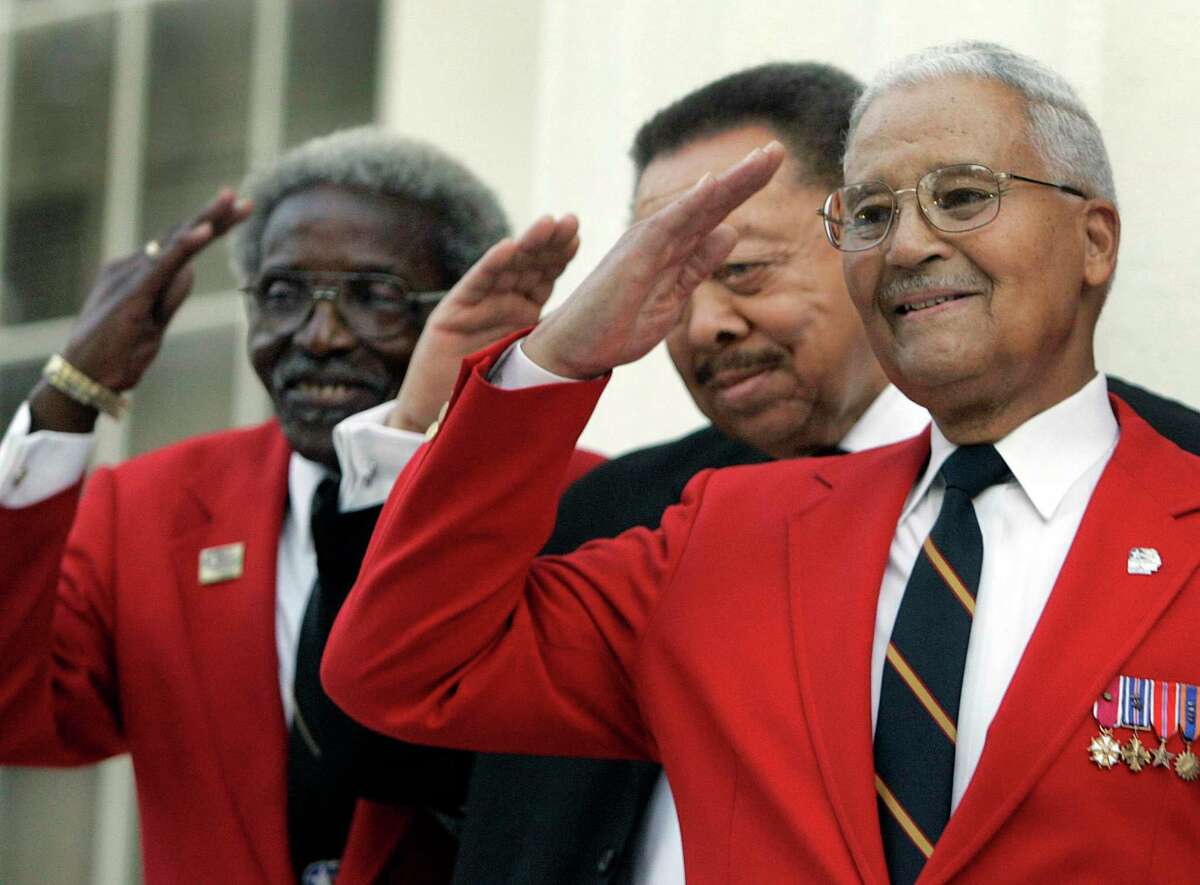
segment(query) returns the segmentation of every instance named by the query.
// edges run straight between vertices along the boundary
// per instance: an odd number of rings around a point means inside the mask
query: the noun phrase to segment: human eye
[[[892,218],[893,203],[889,193],[871,189],[849,194],[846,203],[849,210],[847,224],[851,231],[857,233],[870,232],[886,226]]]
[[[768,277],[771,263],[766,261],[743,261],[741,262],[729,262],[723,265],[713,274],[714,278],[736,294],[753,294],[760,290]]]
[[[298,309],[308,301],[307,289],[301,281],[287,276],[265,277],[258,289],[257,300],[261,308],[268,311],[284,313]]]
[[[351,281],[347,288],[346,297],[357,307],[379,313],[395,314],[407,311],[408,307],[407,291],[401,283],[389,279],[377,278],[364,278]]]
[[[998,196],[994,185],[989,181],[983,181],[978,176],[970,174],[956,174],[946,176],[935,183],[931,194],[934,205],[939,211],[953,218],[968,219],[979,213]]]

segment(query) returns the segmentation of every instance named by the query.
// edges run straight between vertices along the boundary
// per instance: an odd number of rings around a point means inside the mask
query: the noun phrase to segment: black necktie
[[[1010,474],[1001,456],[992,445],[960,446],[939,470],[947,488],[939,515],[916,560],[903,597],[886,653],[875,737],[875,778],[884,848],[892,883],[911,883],[916,879],[949,820],[962,678],[983,558],[982,539],[972,499],[990,486],[1003,482]]]
[[[293,687],[293,721],[288,739],[288,824],[293,866],[299,876],[313,862],[341,858],[357,798],[418,808],[452,836],[464,800],[472,756],[464,752],[408,744],[370,731],[345,715],[326,695],[319,681],[320,661],[333,621],[355,581],[381,506],[343,513],[338,510],[338,481],[326,478],[314,494],[311,522],[318,576],[307,605],[300,630]]]
[[[355,579],[380,507],[340,514],[338,507],[338,481],[327,478],[320,483],[313,499],[311,526],[317,558],[317,578],[306,608],[299,635],[293,690],[293,721],[289,736],[288,765],[288,812],[289,836],[295,870],[299,875],[313,861],[340,859],[359,792],[352,776],[358,726],[337,708],[323,691],[318,677],[321,658],[333,621]]]

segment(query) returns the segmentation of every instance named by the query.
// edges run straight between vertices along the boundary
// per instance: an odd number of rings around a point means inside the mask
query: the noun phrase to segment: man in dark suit
[[[382,455],[371,440],[388,412],[397,426],[424,432],[450,384],[428,376],[394,400],[416,348],[472,348],[533,320],[575,246],[575,221],[540,219],[518,242],[505,237],[508,224],[495,197],[471,172],[433,147],[368,128],[317,139],[287,154],[247,182],[248,201],[224,190],[199,216],[103,269],[67,343],[12,424],[0,450],[0,526],[4,580],[0,612],[0,760],[7,764],[77,765],[129,751],[136,772],[146,881],[320,882],[341,867],[339,882],[447,882],[455,846],[437,813],[459,809],[468,759],[371,740],[333,716],[315,678],[325,628],[352,581],[378,505],[404,460]],[[166,326],[189,292],[189,258],[239,222],[234,262],[248,294],[249,355],[273,401],[276,419],[257,427],[216,433],[96,471],[84,490],[83,475],[99,410],[116,415],[161,345]],[[458,302],[504,304],[509,317],[482,329],[426,320],[441,292],[451,287]],[[363,410],[367,416],[343,433],[334,426]],[[419,431],[407,435],[410,452],[423,438]],[[598,459],[581,456],[575,473]]]
[[[393,734],[475,748],[662,758],[678,795],[690,881],[913,880],[923,869],[928,879],[1130,875],[1149,868],[1167,876],[1191,854],[1193,761],[1147,777],[1128,730],[1128,771],[1114,772],[1106,750],[1085,754],[1089,735],[1134,723],[1091,715],[1116,673],[1197,682],[1190,634],[1200,597],[1196,580],[1199,462],[1161,438],[1119,400],[1109,402],[1092,363],[1091,338],[1115,263],[1118,226],[1099,132],[1068,86],[1048,70],[995,46],[937,48],[889,73],[863,105],[845,166],[854,186],[835,190],[825,210],[830,240],[843,251],[850,290],[887,374],[930,406],[938,425],[930,434],[861,455],[723,471],[698,478],[657,532],[635,531],[568,556],[531,560],[554,511],[549,485],[603,382],[560,383],[555,378],[595,379],[665,336],[697,286],[726,261],[738,231],[718,224],[787,159],[778,144],[697,185],[628,235],[568,304],[518,346],[498,346],[470,361],[438,437],[394,490],[356,588],[332,637],[323,675],[331,695],[357,718]],[[944,673],[915,669],[896,648],[913,641],[941,664],[946,630],[912,607],[932,604],[975,630],[957,670],[963,693],[942,694]],[[964,509],[990,554],[973,573],[956,563],[981,541],[935,542],[943,513]],[[1162,745],[1191,759],[1194,717]],[[900,789],[909,770],[937,785],[910,797]],[[504,469],[466,470],[487,452],[503,451]],[[446,592],[421,595],[435,561]],[[1065,807],[1077,816],[1069,831],[1053,824]],[[512,382],[539,366],[546,384]],[[485,506],[454,494],[461,487],[479,490]],[[512,425],[483,443],[478,428]],[[962,467],[989,465],[980,485]],[[908,751],[921,758],[892,767]]]
[[[855,376],[880,377],[843,283],[840,255],[826,244],[809,209],[841,181],[841,147],[858,84],[847,74],[819,64],[770,64],[732,74],[683,97],[655,115],[638,131],[632,151],[636,171],[635,220],[649,215],[677,180],[691,181],[703,171],[717,171],[737,158],[723,152],[722,138],[744,132],[762,141],[761,125],[784,143],[801,172],[796,178],[816,185],[817,194],[798,187],[789,197],[794,216],[780,217],[768,194],[752,198],[732,217],[778,238],[757,252],[773,260],[767,268],[748,266],[735,252],[713,279],[692,293],[691,310],[666,339],[677,370],[711,425],[682,438],[612,459],[572,485],[560,501],[555,529],[542,553],[567,553],[596,538],[612,538],[635,526],[657,527],[664,511],[679,500],[687,483],[702,470],[819,454],[841,446],[848,434],[830,430],[820,416],[833,408],[859,420],[872,402],[853,398]],[[552,885],[559,882],[672,883],[682,877],[682,859],[661,766],[650,762],[481,754],[473,767],[455,877],[458,885],[479,882]],[[770,359],[784,352],[796,385],[816,392],[801,408],[787,407],[788,389],[739,409],[722,398],[709,367],[716,362],[747,364]],[[1109,387],[1175,443],[1200,455],[1200,414],[1115,378]],[[898,440],[924,427],[925,411],[905,408],[895,391],[867,384],[881,413],[862,422],[846,447],[859,449]],[[771,297],[792,302],[793,310],[764,313],[760,304]],[[791,272],[775,256],[795,254]],[[817,241],[818,249],[806,248],[806,238]],[[698,169],[695,156],[710,164]]]

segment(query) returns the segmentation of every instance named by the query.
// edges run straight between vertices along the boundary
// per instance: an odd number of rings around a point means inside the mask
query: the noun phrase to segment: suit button
[[[609,871],[616,857],[616,850],[610,847],[603,852],[597,864],[597,872],[603,875]]]

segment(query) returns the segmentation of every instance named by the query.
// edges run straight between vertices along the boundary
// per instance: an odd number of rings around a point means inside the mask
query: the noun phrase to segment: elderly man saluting
[[[771,144],[694,188],[629,231],[566,304],[515,346],[497,346],[470,361],[435,439],[400,478],[326,652],[323,680],[333,699],[369,726],[403,737],[483,749],[661,759],[676,795],[689,882],[897,881],[1187,878],[1198,825],[1195,626],[1200,620],[1200,462],[1155,433],[1120,400],[1108,396],[1093,363],[1093,333],[1116,263],[1120,226],[1103,144],[1095,124],[1064,80],[1038,63],[988,43],[928,49],[882,74],[855,107],[845,161],[845,185],[831,195],[822,213],[871,343],[891,381],[934,416],[930,433],[860,455],[779,463],[701,474],[656,531],[635,530],[564,557],[533,558],[552,520],[558,480],[608,371],[643,354],[671,329],[693,289],[724,261],[737,235],[719,220],[772,177],[783,151]]]
[[[410,363],[425,351],[466,353],[533,321],[577,245],[575,219],[539,219],[518,241],[505,237],[508,223],[492,192],[460,164],[428,145],[361,128],[301,145],[249,180],[246,201],[225,190],[193,220],[103,270],[68,343],[11,425],[0,449],[0,526],[4,583],[0,601],[0,762],[71,766],[129,751],[137,779],[145,873],[148,882],[378,882],[447,882],[455,844],[444,823],[461,805],[468,758],[377,739],[341,716],[321,690],[316,672],[329,625],[355,574],[377,507],[421,435],[385,429],[382,422],[424,430],[452,385],[426,372],[393,403]],[[263,425],[190,440],[96,473],[80,493],[98,410],[116,413],[158,351],[166,326],[189,292],[188,258],[243,220],[233,253],[248,296],[249,357],[272,398],[277,418]],[[431,308],[450,286],[452,302],[472,307],[467,322],[451,311],[429,322]],[[366,416],[334,430],[344,418],[372,408]]]

